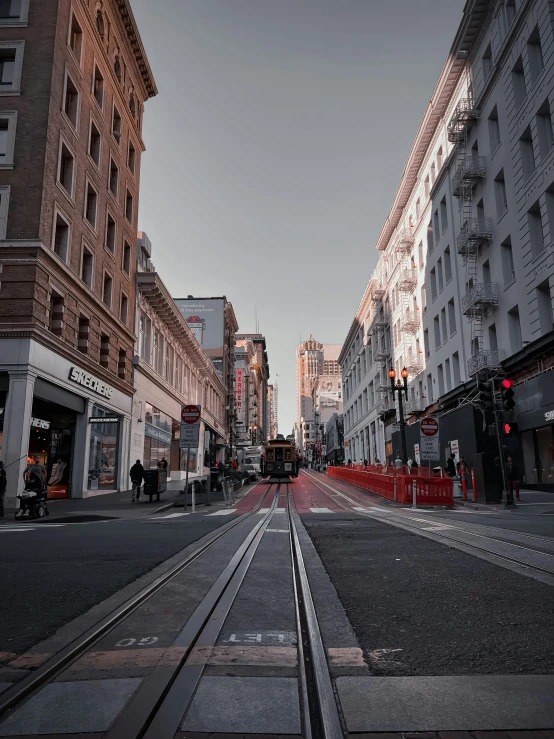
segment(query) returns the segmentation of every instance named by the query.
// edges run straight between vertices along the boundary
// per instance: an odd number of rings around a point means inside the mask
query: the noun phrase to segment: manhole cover
[[[40,522],[47,524],[50,523],[69,523],[102,521],[115,520],[116,517],[111,516],[91,515],[84,515],[69,516],[54,518],[46,518],[40,519]],[[39,520],[33,519],[33,524]]]

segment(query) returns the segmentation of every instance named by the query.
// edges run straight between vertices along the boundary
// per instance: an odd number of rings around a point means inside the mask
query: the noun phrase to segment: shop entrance
[[[48,498],[71,498],[72,475],[76,416],[76,412],[42,399],[34,398],[33,402],[28,452],[28,459],[30,463],[38,457],[39,463],[45,467],[47,474]]]

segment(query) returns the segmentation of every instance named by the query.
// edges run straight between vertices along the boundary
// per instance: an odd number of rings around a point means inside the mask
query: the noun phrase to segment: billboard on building
[[[223,356],[224,340],[224,322],[225,298],[188,298],[186,299],[178,299],[174,301],[200,345],[211,356]]]
[[[236,405],[237,423],[241,423],[244,424],[245,418],[245,409],[244,400],[245,396],[243,383],[244,377],[244,370],[241,368],[236,368]]]

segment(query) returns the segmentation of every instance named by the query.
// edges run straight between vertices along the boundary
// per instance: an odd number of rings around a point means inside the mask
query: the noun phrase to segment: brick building
[[[128,0],[25,0],[0,4],[0,402],[1,458],[8,467],[8,496],[15,496],[28,456],[38,455],[46,467],[51,497],[80,496],[128,487],[128,451],[133,389],[131,381],[134,334],[136,242],[144,101],[158,93]]]

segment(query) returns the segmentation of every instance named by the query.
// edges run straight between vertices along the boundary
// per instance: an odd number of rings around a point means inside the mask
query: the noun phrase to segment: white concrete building
[[[463,455],[494,454],[496,441],[482,431],[483,419],[478,410],[468,424],[459,422],[475,391],[477,378],[503,371],[515,377],[520,438],[506,442],[524,465],[527,484],[552,484],[552,448],[554,433],[548,414],[554,405],[552,366],[554,341],[552,303],[554,283],[554,145],[551,108],[554,103],[554,26],[548,0],[469,0],[444,68],[417,135],[396,196],[375,247],[382,252],[341,353],[345,393],[345,435],[353,459],[391,457],[398,445],[388,424],[397,414],[388,413],[391,399],[386,375],[389,366],[410,370],[408,416],[413,422],[421,412],[440,414],[447,430],[441,441],[441,461],[453,440],[464,437]],[[408,454],[413,455],[416,429],[408,436]]]

